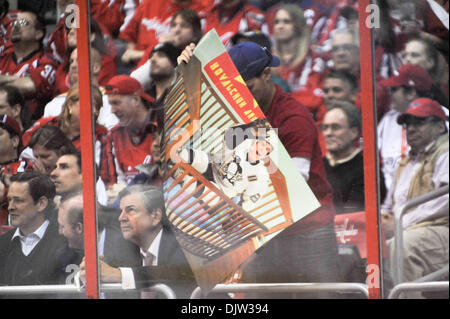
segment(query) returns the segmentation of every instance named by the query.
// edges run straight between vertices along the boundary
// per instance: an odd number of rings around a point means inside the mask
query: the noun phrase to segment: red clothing
[[[12,10],[14,11],[9,11],[3,18],[0,22],[0,54],[1,54],[7,50],[12,48],[12,43],[10,39],[11,29],[12,31],[11,22],[12,22],[16,19],[17,13],[22,12],[18,10]]]
[[[22,139],[23,146],[27,146],[33,134],[37,130],[41,127],[46,125],[50,125],[59,127],[59,116],[55,116],[57,117],[52,117],[42,118],[38,120],[23,134]],[[106,140],[107,130],[104,126],[97,124],[95,126],[95,141],[104,144]],[[80,136],[75,136],[71,140],[76,149],[81,152],[81,143]]]
[[[113,57],[108,55],[102,55],[102,63],[98,79],[100,86],[105,87],[110,79],[117,74],[117,67]],[[56,71],[55,81],[54,92],[53,96],[55,97],[59,95],[68,91],[70,87],[70,82],[68,77],[68,73],[65,69],[65,65],[60,65]]]
[[[55,28],[51,34],[48,40],[47,45],[47,51],[52,53],[54,57],[58,60],[59,63],[63,63],[66,57],[67,47],[67,43],[68,29],[66,25],[66,16],[64,13],[60,18]]]
[[[0,177],[2,174],[13,175],[20,172],[31,171],[33,167],[32,163],[27,160],[19,160],[8,163],[0,164]],[[0,198],[0,225],[7,225],[8,212],[7,210],[8,206],[7,195],[7,188],[4,193],[2,198]]]
[[[135,13],[126,26],[120,33],[119,37],[129,42],[137,44],[135,50],[144,50],[157,44],[159,35],[169,32],[169,27],[171,19],[174,13],[181,9],[188,7],[202,14],[202,12],[208,12],[212,5],[212,0],[194,0],[188,5],[179,5],[167,0],[144,0],[135,11]]]
[[[276,86],[276,92],[266,116],[273,128],[278,128],[278,135],[285,148],[291,157],[306,157],[310,158],[310,167],[308,184],[322,206],[293,225],[282,233],[287,234],[309,231],[326,225],[332,222],[335,214],[333,204],[332,190],[327,180],[318,139],[318,131],[310,113],[304,106],[288,94],[283,92],[280,87]]]
[[[238,8],[236,13],[231,19],[225,22],[221,17],[220,5],[218,3],[206,17],[205,20],[204,32],[206,33],[212,29],[215,28],[224,45],[227,45],[233,35],[239,32],[243,32],[251,30],[262,30],[265,25],[265,17],[263,12],[255,6],[248,4],[242,4],[242,7]]]
[[[123,23],[124,22],[125,14],[123,10],[123,5],[125,4],[125,0],[91,0],[90,9],[91,14],[93,19],[94,19],[106,29],[108,33],[112,35],[116,34]]]
[[[140,164],[151,163],[152,161],[151,151],[152,141],[153,143],[152,136],[149,132],[140,144],[136,145],[132,144],[126,128],[119,125],[118,125],[111,129],[111,130],[107,137],[102,149],[100,168],[100,174],[102,179],[108,187],[116,183],[128,184],[134,176],[135,176],[140,172],[134,167]]]
[[[55,81],[55,75],[58,64],[54,57],[49,54],[39,50],[32,53],[19,62],[15,56],[14,50],[9,50],[0,56],[0,74],[11,75],[15,75],[19,77],[30,77],[34,83],[36,91],[32,98],[28,98],[26,101],[31,113],[34,117],[38,117],[43,111],[45,105],[53,96],[53,88]]]
[[[22,144],[26,147],[30,141],[32,136],[35,131],[41,127],[46,125],[59,126],[58,121],[59,117],[49,117],[45,118],[41,118],[34,122],[32,126],[22,134]]]

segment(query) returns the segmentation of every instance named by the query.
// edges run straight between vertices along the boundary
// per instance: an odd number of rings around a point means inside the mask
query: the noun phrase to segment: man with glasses
[[[358,142],[361,135],[361,115],[359,109],[355,106],[349,103],[343,102],[334,102],[325,115],[321,130],[324,138],[327,151],[326,155],[323,159],[327,177],[333,189],[333,200],[336,212],[338,214],[362,211],[365,209],[364,192],[364,168],[362,148]],[[385,195],[384,181],[381,181],[382,196]]]
[[[397,122],[405,127],[407,141],[411,149],[408,155],[400,163],[391,188],[381,208],[383,224],[387,238],[393,237],[394,213],[396,209],[410,200],[449,184],[449,137],[446,125],[447,118],[439,103],[427,98],[420,98],[411,102],[409,109],[398,117]],[[447,194],[424,203],[407,211],[402,221],[404,248],[403,258],[404,270],[404,281],[412,281],[442,268],[449,263],[449,195]],[[394,237],[387,241],[390,259],[390,272],[395,267],[394,252]],[[423,298],[420,292],[411,292],[406,294],[408,298]]]
[[[358,82],[357,95],[354,104],[361,109],[360,81],[361,83],[360,64],[360,58],[359,35],[357,31],[353,29],[347,28],[345,29],[339,29],[335,31],[331,43],[331,69],[337,71],[345,71],[355,76]],[[385,112],[386,114],[388,100],[386,90],[377,83],[376,84],[376,91],[377,111],[378,121]],[[377,78],[379,78],[380,74],[376,74]]]
[[[5,51],[0,57],[0,84],[8,84],[19,89],[24,96],[30,109],[33,118],[36,119],[42,115],[44,105],[52,97],[57,63],[52,56],[44,52],[42,45],[42,41],[45,36],[45,27],[43,19],[31,12],[20,12],[12,23],[11,38],[13,49]]]

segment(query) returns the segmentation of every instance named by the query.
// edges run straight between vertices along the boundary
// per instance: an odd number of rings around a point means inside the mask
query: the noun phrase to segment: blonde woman
[[[80,134],[80,108],[78,84],[74,84],[68,91],[60,116],[43,118],[37,121],[29,130],[24,133],[23,140],[24,145],[28,145],[32,135],[39,128],[45,125],[50,125],[57,126],[67,137],[79,151],[81,147]],[[107,129],[97,123],[95,125],[95,148],[96,162],[98,162],[100,157],[100,152],[101,146],[107,133]],[[102,106],[102,94],[99,89],[99,87],[92,87],[93,105],[94,118],[96,123],[98,117],[99,111]]]
[[[273,29],[274,54],[280,58],[281,64],[279,67],[274,69],[274,73],[287,81],[293,92],[306,87],[311,87],[319,84],[324,67],[322,59],[318,58],[314,58],[310,49],[311,39],[311,32],[309,26],[307,25],[303,10],[298,5],[292,4],[286,4],[279,7],[275,14]]]

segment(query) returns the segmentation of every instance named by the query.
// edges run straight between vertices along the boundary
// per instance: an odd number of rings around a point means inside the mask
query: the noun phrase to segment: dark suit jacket
[[[144,288],[159,283],[165,284],[172,288],[178,298],[189,298],[191,293],[197,286],[192,270],[175,236],[172,231],[165,228],[163,230],[158,257],[158,266],[146,266],[134,267],[132,268],[136,284],[136,288]]]
[[[70,249],[65,238],[58,234],[58,229],[57,225],[52,219],[43,237],[28,256],[24,256],[21,249],[20,239],[17,237],[13,240],[11,240],[16,228],[9,231],[0,237],[0,285],[39,285],[64,284],[66,276],[68,275],[66,267],[71,264],[77,265],[79,261],[78,257],[74,250]],[[55,295],[44,295],[40,294],[35,296],[29,295],[18,295],[19,298],[55,298]],[[8,298],[14,297],[12,296],[5,296]]]
[[[105,228],[106,232],[105,237],[105,244],[103,253],[104,255],[104,261],[109,265],[115,267],[129,267],[138,266],[142,264],[141,259],[139,255],[139,247],[131,242],[123,238],[120,228],[115,225],[110,225]]]

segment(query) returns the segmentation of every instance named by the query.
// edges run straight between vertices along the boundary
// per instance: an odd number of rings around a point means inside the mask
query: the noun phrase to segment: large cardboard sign
[[[257,249],[283,229],[299,220],[320,206],[317,200],[277,137],[277,129],[271,127],[231,60],[215,31],[213,30],[204,36],[194,51],[194,55],[189,62],[178,67],[179,74],[165,101],[165,127],[163,152],[166,164],[163,188],[165,193],[167,214],[177,238],[191,264],[198,283],[202,288],[207,289],[224,280],[234,272],[239,265]]]

